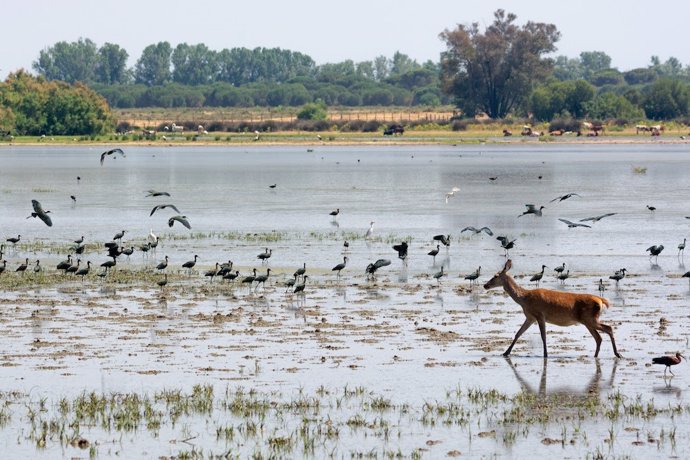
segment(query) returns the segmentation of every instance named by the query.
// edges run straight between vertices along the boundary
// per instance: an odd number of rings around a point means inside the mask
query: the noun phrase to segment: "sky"
[[[670,0],[659,3],[635,0],[581,0],[577,1],[527,0],[500,1],[488,0],[350,0],[338,2],[311,0],[261,0],[256,2],[229,0],[162,1],[148,0],[25,0],[16,3],[4,17],[0,33],[3,49],[0,55],[0,79],[4,80],[8,72],[22,68],[29,69],[41,50],[59,41],[75,41],[81,37],[91,39],[99,46],[106,42],[116,43],[128,50],[132,66],[147,45],[168,40],[173,46],[183,42],[190,44],[203,43],[215,50],[237,47],[278,47],[308,54],[319,64],[350,59],[356,62],[373,59],[380,54],[391,58],[397,50],[420,62],[430,60],[437,62],[444,46],[437,36],[445,29],[476,22],[483,26],[491,23],[495,9],[502,8],[517,15],[519,24],[531,21],[554,23],[562,34],[555,54],[576,57],[582,51],[603,51],[612,57],[612,65],[623,71],[649,65],[651,55],[658,55],[662,61],[673,55],[685,65],[690,64],[689,28],[690,0]]]

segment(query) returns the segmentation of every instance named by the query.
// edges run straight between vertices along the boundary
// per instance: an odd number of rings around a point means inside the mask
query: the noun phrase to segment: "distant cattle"
[[[404,132],[404,128],[402,125],[398,124],[391,124],[385,129],[384,130],[383,134],[387,136],[396,135],[402,135]]]
[[[595,136],[599,136],[604,134],[604,126],[601,124],[596,124],[589,122],[584,121],[581,125],[585,128],[593,132],[587,135],[591,137]]]
[[[512,132],[511,131],[507,129],[503,129],[503,136],[506,137],[512,136]]]
[[[647,132],[651,131],[651,128],[646,125],[636,125],[636,134],[638,134],[641,132]]]
[[[179,126],[174,123],[172,123],[171,127],[171,131],[174,132],[180,132],[184,131],[184,127],[183,126]]]

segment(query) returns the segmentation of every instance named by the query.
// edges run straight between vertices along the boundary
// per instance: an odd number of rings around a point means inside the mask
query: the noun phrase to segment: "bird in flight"
[[[154,216],[153,215],[156,211],[160,209],[164,209],[169,207],[173,209],[177,212],[180,213],[179,209],[174,205],[172,204],[163,204],[159,205],[156,205],[151,211],[150,216]]]
[[[580,222],[585,222],[590,221],[594,223],[595,223],[602,219],[606,217],[608,217],[618,214],[616,213],[607,213],[602,215],[581,219]]]
[[[27,218],[27,219],[32,217],[41,219],[47,226],[52,227],[52,222],[51,217],[47,215],[51,211],[44,211],[40,202],[34,199],[32,203],[34,211]]]
[[[591,226],[590,225],[574,222],[567,220],[568,219],[559,218],[558,220],[564,223],[570,228],[582,227],[591,228]]]
[[[168,223],[169,227],[173,227],[174,222],[177,221],[179,222],[188,229],[191,229],[191,225],[187,219],[187,218],[188,217],[184,216],[177,215],[172,217],[168,220]]]
[[[460,188],[458,187],[453,187],[450,192],[446,193],[445,198],[446,205],[451,197],[455,196],[455,193],[460,191]]]
[[[553,202],[558,200],[559,202],[570,198],[574,196],[581,197],[579,194],[575,193],[570,193],[560,196],[556,197],[549,202]]]
[[[170,197],[171,195],[167,192],[163,192],[155,190],[148,190],[147,193],[146,197],[151,197],[166,196]]]
[[[517,217],[520,217],[529,214],[533,214],[536,216],[541,217],[542,215],[542,209],[546,209],[543,205],[538,208],[538,210],[534,204],[526,204],[527,210],[522,213],[522,214]]]
[[[120,153],[123,157],[127,157],[125,153],[122,149],[118,148],[114,148],[114,149],[109,150],[102,153],[100,157],[100,164],[103,165],[106,156],[112,155],[116,153]]]
[[[482,231],[486,233],[488,235],[493,237],[493,233],[490,228],[486,227],[487,226],[478,229],[472,226],[468,226],[461,230],[461,234],[462,233],[466,231],[470,231],[474,233],[474,234],[478,234],[482,232]]]

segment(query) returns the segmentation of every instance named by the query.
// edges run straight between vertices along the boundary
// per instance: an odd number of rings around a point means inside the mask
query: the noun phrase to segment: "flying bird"
[[[533,214],[538,217],[542,217],[542,209],[546,209],[545,208],[544,206],[540,206],[538,210],[534,204],[526,204],[527,210],[522,213],[522,214],[517,217],[520,217],[529,214]]]
[[[574,196],[581,197],[579,194],[575,193],[570,193],[560,196],[556,197],[549,202],[553,202],[558,200],[559,202],[570,198]]]
[[[466,231],[470,231],[474,233],[474,234],[478,234],[482,232],[486,232],[485,233],[490,236],[493,236],[493,233],[490,228],[486,227],[487,226],[478,229],[472,226],[468,226],[461,230],[461,234],[462,233]]]
[[[616,213],[608,213],[601,215],[592,217],[584,218],[586,219],[581,219],[580,222],[584,222],[589,221],[595,223],[604,218],[612,216],[618,214]]]
[[[117,153],[121,154],[123,157],[127,157],[125,153],[122,149],[118,148],[114,148],[114,149],[109,150],[102,153],[100,157],[100,163],[102,166],[107,155],[108,156]]]
[[[191,229],[191,225],[188,220],[186,216],[177,215],[168,219],[168,223],[169,227],[173,227],[174,222],[177,221],[179,222],[188,229]]]
[[[170,193],[166,192],[163,192],[155,190],[148,190],[147,193],[146,197],[151,197],[166,196],[170,197],[171,196]]]
[[[156,211],[160,209],[164,209],[169,207],[179,213],[180,212],[178,208],[175,205],[171,204],[163,204],[154,206],[151,211],[150,216],[154,216],[153,215]]]
[[[558,220],[564,223],[570,228],[582,227],[591,228],[591,226],[590,225],[574,222],[567,220],[568,219],[559,218]]]
[[[44,211],[40,202],[34,199],[32,203],[34,211],[27,218],[27,219],[32,217],[41,219],[47,226],[52,227],[52,222],[51,218],[47,214],[51,211]]]

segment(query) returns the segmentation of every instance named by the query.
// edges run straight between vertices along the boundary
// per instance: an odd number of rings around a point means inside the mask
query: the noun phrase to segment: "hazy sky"
[[[690,23],[690,0],[672,0],[658,2],[631,0],[548,0],[499,1],[489,0],[350,0],[337,2],[310,0],[209,1],[205,0],[166,1],[138,0],[25,0],[4,8],[0,37],[3,49],[0,55],[0,78],[4,79],[8,72],[22,67],[30,69],[40,50],[62,40],[73,41],[81,37],[92,39],[99,46],[106,42],[117,43],[129,52],[132,66],[144,47],[152,43],[167,40],[174,46],[179,43],[203,43],[215,50],[236,47],[279,47],[308,54],[319,64],[350,59],[357,61],[370,60],[379,55],[390,57],[398,50],[421,62],[431,59],[436,62],[444,46],[438,38],[440,32],[459,23],[490,24],[495,9],[502,8],[517,14],[519,24],[529,20],[554,23],[562,34],[557,53],[575,57],[582,51],[601,50],[612,56],[614,66],[624,70],[648,65],[651,54],[659,55],[662,61],[673,55],[686,65],[690,63],[690,47],[688,43]]]

